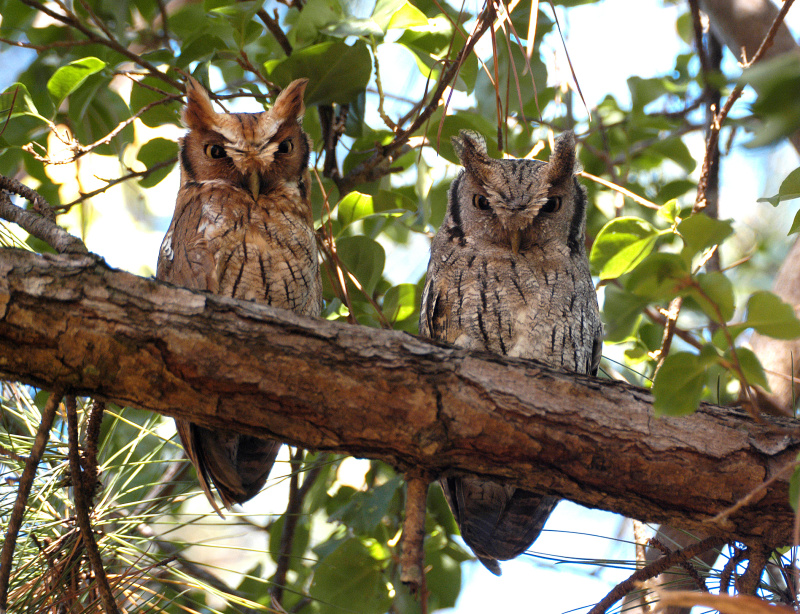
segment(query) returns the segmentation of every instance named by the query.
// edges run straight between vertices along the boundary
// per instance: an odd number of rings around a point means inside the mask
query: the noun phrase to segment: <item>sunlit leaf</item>
[[[383,614],[389,610],[391,603],[386,582],[381,571],[381,563],[374,559],[369,549],[358,539],[353,537],[346,540],[318,562],[309,591],[310,596],[317,601],[318,611],[322,614],[339,614],[343,611],[353,611],[362,614]]]
[[[177,142],[158,137],[150,140],[141,147],[138,154],[137,159],[143,163],[148,169],[159,163],[175,158],[177,156],[178,148]],[[139,184],[144,188],[153,187],[162,181],[171,171],[174,167],[174,163],[158,170],[139,180]]]
[[[631,217],[620,217],[612,220],[601,229],[593,244],[590,256],[590,263],[593,271],[602,279],[611,279],[616,278],[632,270],[653,250],[659,232],[649,223],[639,218]]]
[[[745,320],[745,324],[763,335],[778,339],[792,339],[800,337],[800,323],[792,307],[784,302],[776,295],[767,291],[760,291],[753,294],[750,298],[747,305],[747,314]]]
[[[365,42],[358,40],[352,46],[340,41],[322,43],[298,50],[284,60],[266,63],[265,67],[271,79],[282,87],[287,86],[292,80],[302,77],[310,79],[304,97],[306,105],[338,103],[342,104],[352,102],[366,87],[371,75],[372,59]]]
[[[88,77],[102,70],[107,64],[96,57],[87,57],[76,60],[65,66],[60,67],[47,82],[47,88],[53,99],[59,103],[80,87]]]
[[[706,379],[705,370],[709,362],[706,357],[696,354],[685,352],[678,352],[668,355],[656,375],[653,387],[654,401],[653,405],[656,415],[682,416],[693,413],[699,405]]]

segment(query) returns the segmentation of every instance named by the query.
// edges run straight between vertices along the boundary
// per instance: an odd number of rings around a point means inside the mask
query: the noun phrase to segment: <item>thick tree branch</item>
[[[76,255],[44,256],[10,248],[0,251],[0,376],[38,386],[68,387],[70,391],[156,411],[209,426],[274,437],[295,445],[381,459],[403,470],[416,467],[431,474],[475,472],[567,498],[584,505],[750,543],[789,544],[793,523],[786,478],[775,479],[746,505],[716,521],[711,520],[793,462],[800,448],[795,419],[766,417],[764,423],[754,424],[744,411],[705,405],[694,415],[683,418],[654,418],[650,393],[621,383],[557,373],[529,361],[467,352],[400,333],[310,319],[262,305],[177,288],[110,269],[95,258]]]

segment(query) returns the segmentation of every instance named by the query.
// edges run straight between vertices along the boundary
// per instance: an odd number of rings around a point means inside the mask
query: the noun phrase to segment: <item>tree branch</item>
[[[747,504],[713,520],[794,461],[800,448],[796,420],[768,416],[754,424],[743,410],[704,405],[694,416],[655,419],[649,392],[625,384],[556,372],[529,361],[468,352],[401,333],[311,319],[263,305],[178,288],[110,269],[93,256],[42,255],[6,248],[0,252],[0,376],[41,387],[68,386],[72,392],[152,410],[207,426],[280,439],[293,445],[384,460],[404,472],[413,467],[435,475],[474,473],[650,522],[660,522],[737,541],[777,546],[790,543],[794,517],[788,502],[788,481],[784,476],[772,482]]]

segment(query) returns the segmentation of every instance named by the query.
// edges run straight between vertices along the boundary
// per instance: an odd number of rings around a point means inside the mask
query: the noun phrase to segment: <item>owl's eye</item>
[[[211,158],[216,159],[221,159],[227,157],[227,154],[225,150],[221,145],[213,144],[207,144],[204,149],[206,155]]]
[[[292,138],[286,138],[279,144],[278,149],[278,153],[285,154],[290,153],[293,149],[293,143]]]
[[[560,196],[555,196],[547,199],[546,203],[541,207],[540,211],[546,213],[553,213],[557,211],[561,208],[562,200]]]
[[[490,204],[488,199],[484,195],[478,194],[473,195],[473,205],[477,208],[485,211],[490,209]]]

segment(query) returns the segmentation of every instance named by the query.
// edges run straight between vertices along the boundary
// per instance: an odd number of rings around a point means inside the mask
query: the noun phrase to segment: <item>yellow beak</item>
[[[519,252],[520,242],[520,231],[517,229],[513,231],[510,238],[511,240],[511,247],[512,251],[516,256]]]
[[[253,171],[248,176],[248,187],[252,195],[254,200],[258,200],[258,196],[260,191],[260,180],[259,176],[257,172]]]

